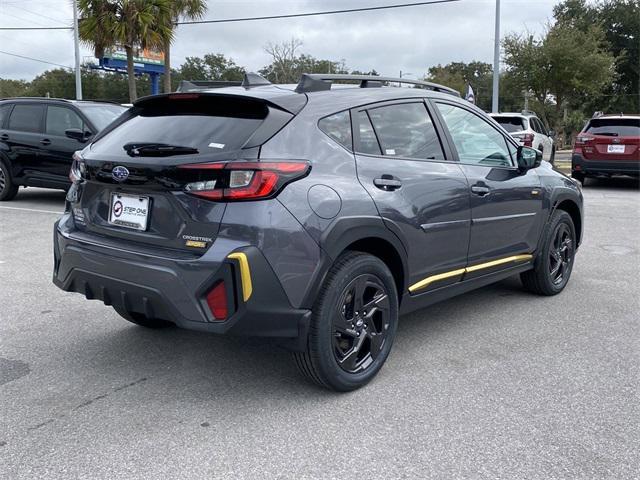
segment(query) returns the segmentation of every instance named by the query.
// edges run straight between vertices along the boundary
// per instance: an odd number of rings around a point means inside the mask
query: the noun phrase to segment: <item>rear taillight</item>
[[[530,133],[524,133],[522,134],[514,135],[519,141],[521,145],[528,147],[532,147],[534,138],[534,135]]]
[[[254,200],[270,198],[276,195],[286,184],[304,177],[309,173],[311,167],[308,161],[266,162],[257,161],[251,162],[208,163],[183,165],[178,168],[200,171],[199,181],[187,183],[184,187],[185,192],[192,195],[212,200],[231,201]]]
[[[225,320],[228,314],[227,295],[224,281],[217,282],[206,296],[206,302],[211,312],[216,320]]]
[[[69,174],[69,178],[72,183],[79,183],[84,177],[86,173],[86,166],[83,158],[78,151],[73,154],[73,159],[71,168]]]

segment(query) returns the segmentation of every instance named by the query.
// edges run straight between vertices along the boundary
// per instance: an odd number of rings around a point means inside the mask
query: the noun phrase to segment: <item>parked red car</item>
[[[640,174],[640,115],[620,115],[604,115],[594,116],[585,126],[575,141],[572,157],[572,177],[582,183],[586,177],[606,175],[610,176],[616,174],[633,176],[637,178]]]

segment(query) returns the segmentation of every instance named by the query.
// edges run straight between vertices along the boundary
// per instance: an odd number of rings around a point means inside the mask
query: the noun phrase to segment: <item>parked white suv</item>
[[[543,159],[553,163],[555,155],[555,148],[553,138],[555,134],[553,130],[548,131],[541,120],[537,117],[535,113],[526,111],[519,113],[490,113],[489,115],[517,140],[521,145],[538,149],[543,153]]]

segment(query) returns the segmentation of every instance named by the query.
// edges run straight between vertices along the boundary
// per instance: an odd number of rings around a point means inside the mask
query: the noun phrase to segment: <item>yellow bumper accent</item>
[[[528,254],[520,254],[499,259],[492,261],[471,266],[464,268],[438,274],[426,278],[408,287],[409,292],[412,293],[425,288],[432,283],[449,278],[459,276],[465,273],[473,272],[492,267],[514,262],[528,261],[532,259],[534,255]]]
[[[252,283],[249,264],[246,254],[240,252],[236,252],[231,254],[226,258],[237,260],[239,264],[240,268],[241,282],[243,295],[243,299],[245,302],[251,297],[252,291]]]

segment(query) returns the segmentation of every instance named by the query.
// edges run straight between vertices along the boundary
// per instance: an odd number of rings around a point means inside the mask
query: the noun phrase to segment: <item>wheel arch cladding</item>
[[[400,303],[405,289],[405,278],[406,278],[403,261],[395,246],[386,240],[379,237],[367,237],[356,241],[347,246],[345,251],[356,251],[370,254],[378,258],[384,262],[393,275],[397,290],[398,296],[398,303]]]
[[[574,224],[576,234],[577,238],[577,244],[580,245],[582,238],[582,220],[580,210],[578,206],[574,201],[567,199],[557,202],[556,209],[566,211],[571,217]]]

